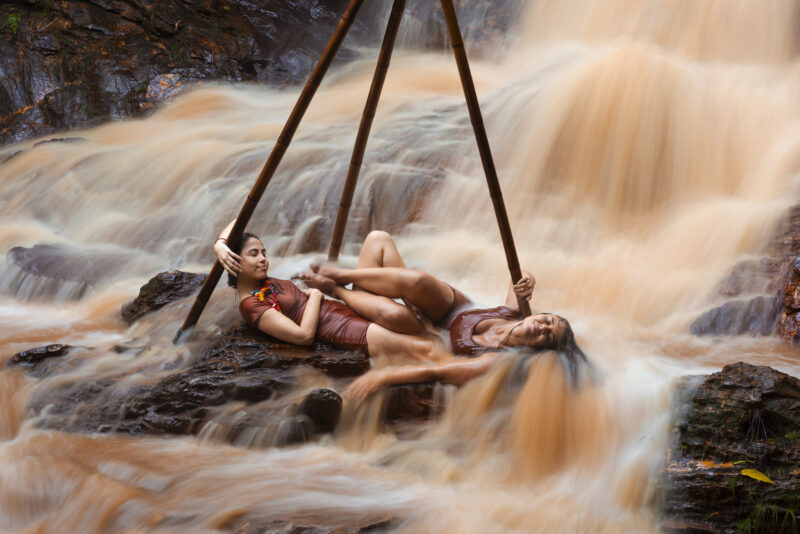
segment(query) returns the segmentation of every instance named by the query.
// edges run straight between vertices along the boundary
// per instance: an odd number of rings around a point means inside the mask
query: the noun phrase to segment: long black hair
[[[233,253],[240,255],[244,244],[251,238],[261,241],[257,235],[249,232],[244,232],[239,240],[229,242],[228,246]],[[238,277],[228,273],[227,278],[228,287],[237,288]]]
[[[563,321],[564,325],[562,334],[556,339],[554,349],[558,354],[567,371],[571,383],[574,387],[578,384],[581,367],[592,367],[586,355],[577,343],[573,331],[569,322],[561,316],[557,316]]]

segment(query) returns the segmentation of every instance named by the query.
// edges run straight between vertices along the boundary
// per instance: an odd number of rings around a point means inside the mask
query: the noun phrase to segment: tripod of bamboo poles
[[[238,215],[228,239],[232,243],[240,238],[268,184],[275,173],[305,113],[365,0],[351,0],[307,81],[276,143]],[[512,281],[517,283],[522,275],[514,242],[468,61],[456,13],[452,0],[440,0],[443,10],[481,160],[494,209]],[[359,128],[338,211],[328,256],[334,262],[338,257],[367,142],[388,69],[405,6],[407,0],[394,0],[375,71]],[[216,260],[189,313],[173,341],[177,343],[184,333],[196,324],[223,272],[222,264]],[[518,298],[520,312],[527,317],[531,313],[528,301]]]

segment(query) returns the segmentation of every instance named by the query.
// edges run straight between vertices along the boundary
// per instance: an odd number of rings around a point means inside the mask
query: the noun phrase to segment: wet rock
[[[418,384],[398,385],[388,388],[384,419],[388,424],[410,421],[421,421],[440,414],[444,408],[444,403],[434,395],[438,386],[434,383],[422,383]]]
[[[189,365],[178,369],[141,368],[130,375],[117,375],[84,382],[79,375],[74,382],[66,380],[33,396],[31,407],[36,412],[47,411],[40,419],[41,426],[63,430],[85,432],[118,432],[132,434],[196,434],[211,423],[217,430],[212,433],[221,439],[250,446],[276,446],[302,442],[334,430],[340,417],[342,399],[335,391],[328,389],[313,390],[299,400],[292,400],[291,394],[301,387],[293,370],[303,367],[316,369],[333,377],[357,376],[369,369],[369,359],[361,353],[346,353],[313,347],[301,347],[273,341],[244,325],[229,331],[211,346],[201,348]],[[143,347],[114,346],[115,352],[142,351]],[[230,414],[226,407],[234,403],[244,403]]]
[[[9,365],[14,365],[33,366],[38,364],[47,359],[60,357],[69,353],[74,347],[62,344],[50,344],[45,346],[33,348],[13,355],[9,362]]]
[[[329,389],[319,389],[311,392],[304,400],[300,408],[300,412],[308,417],[322,432],[332,432],[338,423],[341,414],[342,404],[342,399],[339,394]]]
[[[777,332],[786,342],[793,343],[800,341],[800,258],[795,258],[788,267],[782,292],[783,308],[778,319],[777,328]]]
[[[167,0],[148,4],[135,0],[81,0],[62,2],[30,0],[0,5],[0,144],[110,119],[117,119],[142,113],[162,98],[169,98],[198,79],[250,80],[280,85],[305,80],[346,5],[345,0],[279,0],[214,2],[207,0]],[[370,35],[373,21],[359,18],[354,26],[347,47]],[[20,24],[15,32],[4,22],[14,15]],[[339,54],[339,60],[355,56],[345,48]]]
[[[468,48],[471,57],[480,57],[490,45],[504,42],[510,29],[524,4],[515,0],[456,0],[454,4],[457,12],[462,33],[467,43],[477,45]],[[400,36],[401,42],[410,42],[417,46],[443,49],[450,46],[443,14],[437,3],[423,0],[410,0],[407,4],[404,26]]]
[[[339,521],[329,519],[327,525],[316,525],[307,520],[302,520],[294,522],[289,520],[274,520],[266,522],[246,517],[238,517],[222,527],[224,531],[234,534],[261,534],[265,533],[276,534],[380,534],[393,531],[398,528],[393,519],[387,519],[376,522],[351,522],[347,524],[337,524],[331,527],[331,523],[339,523]]]
[[[717,288],[717,293],[722,296],[729,297],[736,297],[741,295],[762,293],[768,290],[765,285],[769,283],[768,278],[774,267],[768,258],[763,258],[760,260],[745,260],[736,264],[726,279],[721,282]]]
[[[7,254],[7,261],[0,271],[0,292],[22,300],[45,298],[49,301],[60,301],[81,299],[94,287],[100,283],[117,277],[134,265],[146,268],[154,261],[147,255],[113,245],[93,246],[80,246],[64,244],[38,244],[32,247],[14,247]]]
[[[122,317],[127,323],[131,323],[149,312],[157,310],[170,303],[189,296],[197,292],[205,281],[208,275],[202,274],[188,273],[176,270],[172,270],[167,272],[163,272],[150,279],[140,290],[139,295],[131,302],[122,307]]]
[[[703,314],[691,324],[690,329],[693,335],[741,335],[746,334],[767,336],[774,332],[779,315],[783,309],[782,301],[779,297],[759,296],[748,300],[737,300],[728,302]]]
[[[16,354],[7,361],[7,366],[17,366],[24,370],[29,377],[41,378],[71,371],[80,366],[82,358],[81,354],[88,350],[84,347],[79,347],[61,344],[51,344],[44,346],[33,348]]]
[[[740,362],[727,366],[715,374],[686,381],[678,388],[675,435],[660,485],[662,500],[662,514],[666,521],[689,524],[699,531],[734,533],[743,531],[779,533],[796,532],[797,495],[800,490],[800,473],[797,469],[800,455],[800,380],[770,368]],[[742,469],[754,469],[766,474],[775,484],[759,481],[742,474]]]
[[[319,370],[329,376],[337,378],[358,376],[370,369],[369,357],[360,352],[346,352],[333,350],[323,344],[309,347],[289,344],[269,337],[261,332],[246,325],[240,325],[228,331],[223,338],[202,357],[197,365],[202,368],[245,370],[257,367],[285,370],[300,366],[308,366]]]

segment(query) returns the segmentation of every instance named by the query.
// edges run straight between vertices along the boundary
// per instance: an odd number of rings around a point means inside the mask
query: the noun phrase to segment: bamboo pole
[[[501,191],[482,116],[454,6],[452,0],[441,0],[443,10],[451,42],[459,72],[474,132],[498,224],[510,274],[513,282],[518,282],[522,276],[511,229]],[[531,314],[528,301],[518,298],[519,310],[525,318]]]
[[[229,241],[233,242],[240,238],[257,204],[275,172],[291,141],[308,107],[348,32],[364,0],[351,0],[307,81],[269,157],[261,171],[240,212],[229,236]],[[173,340],[174,344],[179,341],[183,333],[195,325],[219,280],[224,268],[216,260],[209,274],[181,328],[177,332]]]
[[[358,180],[369,135],[391,59],[393,50],[407,0],[394,0],[393,6],[389,19],[379,55],[377,64],[357,135],[346,179],[341,198],[328,255],[328,261],[336,261],[338,258],[356,185]]]

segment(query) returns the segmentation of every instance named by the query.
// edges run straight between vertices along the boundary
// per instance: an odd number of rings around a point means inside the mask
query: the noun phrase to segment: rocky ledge
[[[254,81],[279,86],[303,82],[321,53],[349,0],[74,0],[59,2],[48,0],[14,0],[0,4],[0,145],[68,129],[141,114],[200,80]],[[502,42],[521,5],[517,0],[456,0],[457,7],[467,41]],[[447,38],[440,8],[428,0],[408,0],[405,45],[446,48]],[[346,61],[357,56],[348,46],[378,45],[383,30],[382,15],[388,12],[391,2],[365,2],[336,61]],[[475,55],[488,47],[473,47]]]
[[[264,0],[257,2],[242,0],[79,0],[60,3],[48,0],[19,0],[0,4],[0,144],[110,119],[136,115],[200,79],[250,80],[275,84],[296,83],[306,78],[346,5],[346,0]],[[360,20],[352,31],[357,36],[367,33],[366,22]]]
[[[37,414],[40,426],[62,430],[82,432],[116,432],[130,434],[192,434],[205,433],[230,442],[244,445],[277,446],[306,441],[335,429],[342,409],[342,397],[330,388],[307,390],[298,377],[298,371],[321,373],[334,381],[339,389],[346,387],[348,380],[370,370],[370,361],[364,354],[331,350],[324,346],[298,347],[270,339],[254,329],[242,325],[231,329],[209,346],[197,348],[187,364],[177,363],[165,367],[141,366],[129,372],[106,376],[93,380],[60,380],[56,385],[35,391],[29,406]],[[157,275],[142,287],[137,298],[123,308],[123,316],[130,322],[168,303],[189,296],[198,290],[205,276],[170,270]],[[9,360],[9,365],[22,367],[30,376],[47,377],[78,368],[91,349],[61,345],[49,345],[18,353]],[[385,424],[423,420],[442,409],[434,400],[434,384],[418,384],[392,388],[384,404]],[[153,348],[119,344],[113,348],[117,353],[140,354]]]
[[[685,380],[676,393],[677,406],[674,439],[661,480],[663,531],[678,533],[797,533],[800,510],[800,380],[771,368],[739,362],[709,376]]]
[[[800,343],[800,203],[791,208],[777,226],[763,256],[757,260],[745,260],[735,265],[728,276],[715,288],[715,298],[733,299],[704,313],[691,324],[690,329],[694,335],[779,335],[788,343]]]

